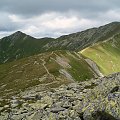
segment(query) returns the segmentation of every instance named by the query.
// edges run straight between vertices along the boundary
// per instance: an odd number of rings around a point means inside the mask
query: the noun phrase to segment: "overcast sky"
[[[95,27],[109,23],[115,21],[120,21],[120,0],[0,0],[0,38],[7,35],[19,30],[35,37],[41,38],[42,37],[57,37],[62,35],[80,31],[88,28]]]

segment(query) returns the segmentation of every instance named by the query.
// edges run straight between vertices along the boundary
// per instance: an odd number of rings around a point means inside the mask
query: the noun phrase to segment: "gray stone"
[[[2,111],[4,108],[5,107],[0,107],[0,111]]]
[[[0,110],[5,109],[5,110],[6,111],[2,112],[1,111],[0,120],[6,120],[9,118],[12,120],[63,120],[99,120],[103,119],[112,120],[119,120],[120,118],[120,89],[119,87],[120,83],[120,75],[119,74],[115,74],[110,76],[88,81],[80,83],[73,83],[68,85],[64,85],[55,89],[51,91],[46,91],[35,93],[36,94],[43,97],[36,99],[35,95],[31,95],[29,100],[24,101],[24,99],[18,98],[17,97],[18,100],[23,102],[19,110],[18,107],[12,107],[10,106],[12,104],[19,105],[19,102],[18,102],[15,97],[14,100],[10,100],[10,105],[9,104],[6,105]],[[10,108],[11,112],[9,113],[8,111]],[[31,99],[31,96],[33,98],[35,99]]]
[[[64,111],[66,109],[61,107],[57,107],[55,108],[51,108],[51,112],[56,113],[61,112],[59,111]]]

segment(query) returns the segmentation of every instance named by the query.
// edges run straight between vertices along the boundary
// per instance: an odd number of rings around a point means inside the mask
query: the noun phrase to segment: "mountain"
[[[85,58],[75,52],[63,51],[56,51],[52,52],[48,52],[36,55],[29,57],[24,58],[19,60],[4,64],[0,65],[0,97],[5,98],[3,97],[7,97],[9,98],[10,96],[25,90],[28,89],[32,89],[32,87],[37,87],[42,90],[48,89],[53,87],[57,87],[63,84],[67,84],[73,82],[78,82],[88,80],[92,78],[99,77],[98,70],[96,72],[96,69],[88,64],[84,59]]]
[[[98,28],[87,29],[88,30],[77,33],[72,34],[55,39],[51,38],[45,38],[37,39],[23,33],[19,31],[9,36],[5,37],[0,40],[0,63],[5,63],[0,65],[0,81],[1,91],[0,96],[8,96],[13,93],[22,90],[39,85],[47,86],[47,88],[60,86],[62,84],[66,84],[70,82],[77,81],[84,81],[96,77],[102,77],[111,73],[120,71],[120,62],[119,64],[120,56],[120,22],[114,22]],[[62,50],[56,50],[60,48]],[[79,52],[80,54],[76,53]]]
[[[79,52],[81,53],[81,54],[94,61],[99,67],[101,72],[105,75],[106,75],[120,71],[120,34],[117,34],[110,38],[105,41],[94,44],[94,45],[87,48]]]
[[[62,49],[66,50],[79,51],[100,41],[104,41],[109,38],[113,36],[118,33],[120,33],[120,22],[112,22],[112,23],[102,26],[98,28],[92,28],[81,32],[75,33],[69,35],[61,36],[61,37],[56,39],[56,40],[46,44],[45,47],[45,48],[49,50],[50,49],[56,50],[57,49]]]
[[[101,41],[104,41],[119,33],[120,33],[120,22],[114,22],[100,27],[98,28],[92,28],[81,32],[75,33],[68,35],[62,36],[58,38],[54,39],[55,38],[47,38],[37,39],[23,33],[19,31],[9,36],[5,37],[0,40],[0,64],[16,60],[22,58],[34,55],[40,53],[46,52],[47,51],[62,50],[77,51],[77,52],[84,49],[85,48],[94,44]]]
[[[32,55],[37,54],[41,52],[42,52],[42,46],[43,48],[44,44],[49,43],[47,42],[54,40],[51,38],[45,38],[39,39],[39,40],[23,33],[19,31],[17,31],[17,32],[9,36],[5,37],[0,40],[0,63],[4,63],[16,60],[22,58],[27,57]]]

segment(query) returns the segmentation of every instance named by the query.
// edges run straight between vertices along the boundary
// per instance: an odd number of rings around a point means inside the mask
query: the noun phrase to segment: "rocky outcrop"
[[[9,120],[7,119],[14,120],[120,120],[120,73],[116,73],[106,77],[102,77],[98,79],[92,79],[88,81],[77,83],[72,83],[68,85],[63,85],[58,88],[55,88],[48,91],[38,92],[40,91],[34,91],[35,94],[27,93],[21,93],[15,97],[12,97],[4,107],[0,107],[0,112],[1,110],[0,116],[0,120]]]
[[[88,58],[84,60],[91,66],[92,70],[93,69],[97,75],[98,76],[103,77],[104,76],[100,71],[96,63],[90,59],[89,60]]]

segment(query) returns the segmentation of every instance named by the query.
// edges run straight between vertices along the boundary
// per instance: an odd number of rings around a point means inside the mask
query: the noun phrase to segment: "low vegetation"
[[[44,85],[45,89],[51,87],[57,87],[61,85],[62,84],[67,84],[71,82],[77,81],[81,81],[89,79],[94,77],[94,75],[90,67],[81,56],[74,52],[62,51],[56,51],[52,52],[48,52],[36,55],[15,61],[0,65],[0,96],[4,97],[8,96],[8,97],[14,94],[16,94],[20,91],[24,91],[25,89],[39,85]]]
[[[81,53],[85,56],[91,59],[97,63],[97,64],[100,68],[102,73],[106,75],[116,72],[119,72],[120,70],[120,34],[119,34],[115,36],[110,39],[103,42],[99,43],[87,48],[80,52]]]

